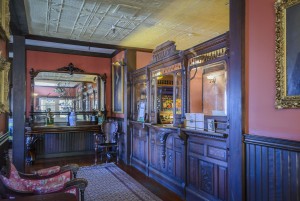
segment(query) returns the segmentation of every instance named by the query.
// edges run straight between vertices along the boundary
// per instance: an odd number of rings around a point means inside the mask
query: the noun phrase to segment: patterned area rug
[[[85,191],[85,201],[160,201],[162,200],[147,189],[118,167],[113,163],[109,163],[107,164],[97,165],[95,166],[81,167],[78,172],[78,178],[84,178],[88,180],[88,185]]]

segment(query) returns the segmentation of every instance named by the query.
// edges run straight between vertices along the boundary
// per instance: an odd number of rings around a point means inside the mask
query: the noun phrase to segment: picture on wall
[[[123,92],[124,88],[123,83],[124,71],[122,63],[117,61],[118,62],[113,63],[112,66],[112,111],[115,113],[123,113]]]
[[[299,24],[300,16],[300,0],[289,0],[285,1],[280,1],[276,2],[275,6],[276,10],[276,109],[291,108],[300,108],[300,42],[300,28]]]

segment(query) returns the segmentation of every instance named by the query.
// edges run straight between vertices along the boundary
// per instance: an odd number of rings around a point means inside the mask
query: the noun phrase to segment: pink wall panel
[[[73,63],[77,67],[83,70],[88,73],[97,73],[102,74],[106,73],[108,78],[107,81],[106,91],[107,103],[107,108],[111,102],[111,81],[110,83],[111,75],[111,68],[110,70],[111,63],[111,59],[107,58],[103,58],[87,56],[74,55],[55,53],[44,52],[34,51],[26,51],[27,57],[27,97],[27,116],[30,109],[30,79],[29,72],[32,67],[35,70],[55,70],[61,67],[66,66],[70,63]],[[107,110],[111,110],[108,107]]]
[[[300,109],[290,109],[278,110],[274,108],[275,96],[275,21],[274,0],[246,0],[246,73],[246,88],[247,86],[246,95],[246,110],[247,114],[246,121],[246,128],[245,132],[251,134],[295,140],[300,140],[300,125],[297,123],[300,116]]]
[[[152,60],[152,53],[146,52],[141,52],[137,51],[136,54],[136,68],[138,69],[144,67],[149,64]]]

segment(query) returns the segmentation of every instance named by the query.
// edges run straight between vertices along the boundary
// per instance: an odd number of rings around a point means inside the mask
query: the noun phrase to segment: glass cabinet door
[[[147,101],[147,86],[146,82],[139,82],[134,84],[134,93],[133,110],[133,119],[136,120],[138,119],[139,110],[141,109],[141,105],[143,104],[145,106],[144,111],[147,111],[146,104],[145,104]]]
[[[154,78],[151,80],[150,97],[150,122],[153,123],[157,123],[157,82],[156,78]]]

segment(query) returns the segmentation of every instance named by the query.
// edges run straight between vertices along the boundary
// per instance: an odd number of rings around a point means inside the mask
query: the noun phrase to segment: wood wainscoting
[[[245,134],[246,154],[246,162],[247,200],[250,201],[300,201],[300,142],[266,137]]]

